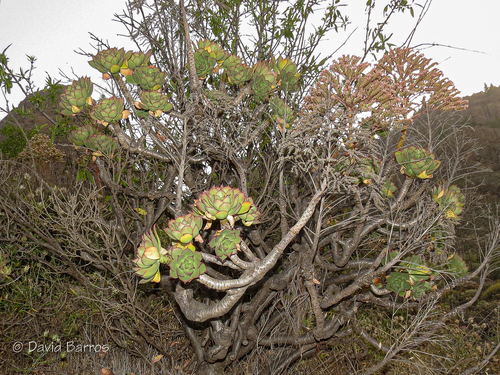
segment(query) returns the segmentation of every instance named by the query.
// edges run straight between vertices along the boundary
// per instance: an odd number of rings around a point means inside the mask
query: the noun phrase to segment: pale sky
[[[113,13],[121,13],[125,5],[125,0],[87,0],[83,2],[72,0],[0,0],[0,52],[12,43],[7,52],[11,68],[28,67],[25,55],[37,56],[35,80],[38,87],[43,87],[47,71],[54,79],[60,79],[59,68],[72,77],[71,68],[80,76],[90,76],[98,83],[100,74],[88,65],[88,58],[74,53],[80,48],[93,53],[89,32],[109,41],[112,46],[134,49],[133,45],[126,38],[117,36],[127,31],[120,23],[113,21]],[[451,46],[455,48],[437,47],[421,49],[425,55],[439,63],[439,67],[465,96],[484,90],[484,84],[500,86],[500,34],[498,30],[498,18],[500,14],[500,0],[434,0],[430,9],[413,38],[412,46],[424,43],[435,43]],[[333,35],[322,45],[322,49],[336,50],[350,33],[357,28],[350,40],[336,55],[349,54],[361,55],[364,35],[364,0],[343,0],[346,6],[340,9],[349,14],[352,22],[347,32]],[[413,19],[407,13],[394,20],[388,30],[394,33],[393,42],[397,45],[404,41],[413,25]],[[16,92],[11,100],[14,104],[23,99],[22,93]],[[6,103],[0,97],[0,107]]]

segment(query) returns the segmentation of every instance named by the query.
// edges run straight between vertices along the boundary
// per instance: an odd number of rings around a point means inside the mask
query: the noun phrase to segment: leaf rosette
[[[411,285],[409,281],[409,273],[391,272],[387,279],[387,289],[396,293],[401,296],[405,296],[407,291],[411,289]]]
[[[283,127],[288,129],[293,122],[295,118],[294,113],[290,106],[287,105],[283,99],[276,97],[272,97],[269,102],[272,110],[272,119],[277,122],[279,127],[281,131],[283,131]]]
[[[232,220],[234,215],[239,215],[248,212],[252,204],[239,189],[235,189],[227,186],[225,187],[215,187],[202,193],[199,199],[194,201],[195,210],[209,220],[223,220],[227,219]]]
[[[382,187],[381,191],[381,195],[386,198],[392,198],[397,189],[395,185],[392,181],[391,179],[387,179]]]
[[[196,216],[190,213],[186,215],[178,217],[174,220],[169,220],[168,227],[164,229],[168,236],[184,245],[190,243],[199,233],[202,227],[203,221],[201,216]]]
[[[155,227],[149,231],[149,232],[143,235],[143,238],[137,250],[137,256],[133,261],[135,273],[143,279],[140,283],[154,282],[159,283],[161,276],[159,270],[160,263],[166,263],[170,261],[167,251],[161,247],[161,242]]]
[[[145,91],[155,91],[160,90],[164,83],[166,78],[167,73],[160,71],[157,67],[151,66],[138,66],[134,71],[133,75],[127,75],[127,82],[138,85]]]
[[[130,69],[133,70],[140,66],[147,66],[149,62],[151,55],[152,51],[146,52],[148,53],[138,52],[133,52],[129,51],[126,56],[126,60],[124,66],[125,67]]]
[[[60,100],[59,105],[62,109],[61,114],[69,116],[73,115],[77,113],[81,112],[85,105],[93,106],[93,101],[91,97],[93,90],[93,84],[89,77],[83,77],[78,80],[73,82],[70,86],[66,87],[64,93],[60,96]]]
[[[298,72],[296,64],[289,59],[285,59],[280,56],[277,60],[273,58],[271,64],[273,67],[274,71],[278,73],[278,80],[280,84],[281,89],[286,92],[295,92],[298,88],[298,81],[301,74]]]
[[[268,98],[276,86],[277,77],[276,73],[272,72],[267,63],[263,62],[259,62],[254,66],[253,73],[252,90],[254,91],[254,95],[257,100],[264,100]]]
[[[114,123],[120,121],[124,116],[124,98],[110,97],[112,98],[101,100],[94,108],[90,114],[91,117],[102,125],[106,126],[110,123]]]
[[[234,218],[236,222],[239,218],[245,226],[250,226],[254,224],[260,223],[258,219],[260,218],[261,214],[258,210],[258,209],[255,205],[252,198],[248,196],[247,200],[251,204],[249,209],[246,213],[239,214]]]
[[[223,260],[232,255],[236,254],[239,249],[239,245],[241,242],[240,231],[238,230],[223,229],[223,230],[217,232],[209,244],[215,251],[217,256]]]
[[[444,216],[448,219],[452,221],[458,222],[460,219],[459,215],[462,213],[465,202],[465,196],[461,193],[460,189],[456,185],[452,185],[447,189],[443,188],[441,184],[439,186],[433,189],[432,194],[433,199],[438,205],[440,210],[444,210]]]
[[[148,111],[152,115],[156,117],[160,116],[163,112],[167,112],[171,110],[173,106],[168,100],[168,96],[163,94],[156,91],[143,91],[140,96],[141,103],[136,104],[136,107]]]
[[[227,74],[228,80],[230,84],[241,85],[249,81],[252,77],[252,68],[242,62],[241,58],[235,55],[231,55],[223,62],[222,66]]]
[[[435,160],[435,155],[423,148],[414,146],[410,146],[410,147],[396,151],[395,156],[397,161],[401,166],[401,173],[406,175],[411,178],[416,178],[424,179],[431,178],[435,170],[439,167],[441,163],[439,160]]]
[[[71,142],[76,146],[84,146],[86,141],[91,137],[97,134],[98,130],[95,126],[91,125],[86,125],[84,126],[78,127],[78,128],[74,130],[69,134],[68,139]]]
[[[83,142],[86,147],[94,151],[97,151],[108,155],[112,154],[114,150],[119,146],[116,139],[108,135],[104,134],[96,134],[91,136]]]
[[[447,266],[450,271],[454,273],[457,278],[458,278],[462,277],[466,275],[468,271],[468,268],[463,260],[456,254],[453,254],[448,257],[448,261]]]
[[[210,53],[207,49],[201,48],[196,51],[194,55],[196,71],[197,74],[200,79],[205,79],[208,75],[212,73],[216,64],[217,64],[216,55]]]
[[[104,74],[109,73],[114,74],[119,73],[121,68],[124,64],[126,60],[126,55],[124,49],[111,48],[111,49],[104,50],[95,55],[91,61],[89,61],[89,65]]]
[[[202,256],[200,252],[193,251],[187,247],[183,248],[182,246],[174,246],[171,252],[172,260],[170,264],[170,276],[173,278],[177,278],[186,283],[198,277],[206,271],[206,266],[202,262]]]

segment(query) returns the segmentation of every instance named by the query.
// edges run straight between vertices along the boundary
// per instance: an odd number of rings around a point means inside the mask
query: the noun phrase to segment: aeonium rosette
[[[223,229],[223,230],[217,232],[214,237],[209,244],[215,251],[217,256],[223,260],[232,255],[236,254],[239,249],[240,249],[239,245],[241,242],[240,231],[238,230]]]
[[[252,205],[248,198],[238,189],[235,189],[227,186],[225,187],[216,187],[202,193],[199,199],[195,200],[194,205],[195,212],[201,215],[209,221],[216,220],[227,220],[233,227],[235,220],[235,215],[240,215],[248,212]]]
[[[244,225],[247,226],[251,226],[252,224],[256,224],[260,223],[258,219],[260,218],[261,214],[258,210],[258,209],[255,205],[252,198],[248,197],[247,199],[250,204],[250,207],[247,212],[239,214],[235,217],[235,221],[240,220],[241,220]]]
[[[174,220],[169,220],[168,226],[165,230],[169,237],[185,245],[189,243],[196,237],[197,237],[202,227],[203,221],[201,216],[196,216],[190,213],[186,215],[178,217]]]
[[[143,279],[140,283],[154,282],[159,283],[161,276],[159,270],[160,263],[168,263],[170,260],[167,249],[162,249],[160,239],[155,226],[148,233],[144,234],[142,241],[137,249],[137,258],[133,259],[135,273]]]
[[[173,278],[177,278],[186,283],[198,277],[206,271],[206,267],[202,262],[202,256],[200,252],[196,252],[194,246],[190,243],[184,246],[180,243],[175,243],[169,250],[172,260],[169,264],[170,270],[170,276]]]

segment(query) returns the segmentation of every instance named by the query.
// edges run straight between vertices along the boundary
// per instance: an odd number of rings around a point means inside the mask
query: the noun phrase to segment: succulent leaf
[[[246,226],[250,226],[253,224],[258,224],[259,222],[258,218],[259,219],[261,215],[254,203],[252,198],[250,197],[247,198],[250,203],[250,207],[247,212],[239,214],[235,217],[235,221],[240,220],[241,220],[244,225]]]
[[[269,66],[266,62],[259,62],[254,66],[253,73],[252,89],[257,100],[263,100],[267,99],[275,88],[277,83],[277,73],[272,72]]]

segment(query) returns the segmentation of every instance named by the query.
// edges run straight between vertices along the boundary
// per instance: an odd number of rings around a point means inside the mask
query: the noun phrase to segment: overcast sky
[[[9,65],[17,70],[20,66],[28,68],[25,55],[37,56],[36,85],[43,87],[47,71],[53,78],[60,79],[59,68],[71,76],[71,67],[80,76],[90,76],[97,81],[100,74],[88,65],[87,58],[73,52],[81,48],[92,53],[90,32],[102,38],[108,39],[110,44],[119,47],[134,48],[125,38],[117,36],[127,31],[117,22],[113,21],[113,14],[120,13],[125,6],[125,0],[87,0],[83,2],[71,0],[0,0],[0,52],[12,43],[7,52]],[[434,47],[422,49],[425,55],[440,63],[439,67],[464,95],[470,95],[483,90],[485,83],[500,86],[500,34],[498,30],[498,18],[500,14],[500,0],[452,0],[434,0],[432,6],[415,34],[412,44],[435,43],[452,47]],[[343,0],[347,6],[341,9],[350,16],[352,23],[346,34],[332,35],[322,48],[336,50],[351,31],[356,30],[350,40],[337,54],[361,54],[364,31],[364,0]],[[396,45],[404,41],[412,27],[413,19],[406,13],[391,24],[389,30],[394,33],[393,41]],[[11,100],[14,104],[23,99],[22,93],[16,92]],[[5,102],[0,97],[0,106]]]

